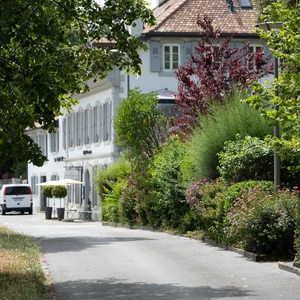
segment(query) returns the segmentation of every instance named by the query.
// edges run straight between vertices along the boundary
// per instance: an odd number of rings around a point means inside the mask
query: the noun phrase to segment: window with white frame
[[[59,180],[59,176],[57,175],[51,175],[50,178],[51,181],[55,181]]]
[[[58,152],[59,150],[59,132],[57,131],[55,132],[50,134],[50,150],[53,154],[53,152]]]
[[[163,67],[164,71],[172,71],[175,69],[177,69],[180,63],[180,45],[176,44],[164,44],[163,47]]]
[[[33,141],[39,146],[44,156],[45,154],[46,158],[48,154],[47,147],[47,135],[45,134],[42,134],[32,137]]]

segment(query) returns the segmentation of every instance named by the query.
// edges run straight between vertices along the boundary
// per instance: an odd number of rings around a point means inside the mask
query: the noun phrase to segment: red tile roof
[[[201,28],[196,24],[198,15],[202,16],[207,15],[213,19],[213,25],[221,30],[222,33],[237,33],[246,34],[255,33],[255,25],[257,21],[259,13],[258,5],[256,5],[256,0],[252,0],[253,9],[241,9],[238,0],[233,0],[235,11],[233,13],[229,11],[228,2],[227,0],[167,0],[159,7],[154,9],[154,14],[157,19],[157,23],[154,27],[146,27],[143,34],[147,35],[163,33],[199,33]]]

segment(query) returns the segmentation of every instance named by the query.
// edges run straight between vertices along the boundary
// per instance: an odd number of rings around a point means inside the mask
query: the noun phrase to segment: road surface
[[[277,263],[256,263],[238,254],[194,240],[188,238],[150,231],[108,227],[95,222],[76,223],[72,222],[62,222],[55,220],[45,220],[44,214],[26,215],[17,215],[10,214],[0,217],[0,226],[5,225],[14,230],[36,237],[40,242],[48,264],[54,284],[57,300],[191,300],[224,299],[236,300],[241,299],[282,300],[300,300],[300,276],[279,269]]]

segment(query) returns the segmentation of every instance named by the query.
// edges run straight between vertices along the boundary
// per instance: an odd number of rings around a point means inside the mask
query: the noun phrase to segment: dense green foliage
[[[94,0],[58,0],[54,1],[44,0],[37,1],[29,0],[2,0],[0,9],[1,47],[0,52],[1,62],[0,67],[1,73],[0,87],[1,111],[0,130],[0,162],[5,162],[8,158],[15,157],[20,161],[29,161],[40,167],[46,159],[37,146],[23,131],[28,128],[34,128],[37,122],[46,130],[56,128],[56,116],[60,114],[62,109],[68,110],[75,101],[73,95],[87,91],[88,87],[86,81],[93,78],[102,78],[115,66],[130,72],[140,73],[141,60],[137,50],[146,46],[139,37],[130,34],[129,26],[134,25],[136,20],[140,19],[147,24],[154,24],[154,16],[143,0],[111,1],[105,1],[105,5],[101,8]],[[115,42],[116,53],[111,52],[109,48],[98,47],[103,37],[109,42]]]
[[[247,181],[228,186],[223,182],[219,180],[214,181],[202,180],[197,183],[192,185],[189,191],[187,199],[191,207],[196,213],[201,222],[201,226],[206,232],[206,236],[216,241],[232,246],[236,246],[255,253],[279,256],[289,255],[293,253],[294,233],[296,227],[296,223],[299,218],[299,195],[293,191],[285,190],[281,190],[274,194],[273,189],[272,182],[260,181]]]
[[[247,136],[243,138],[238,134],[235,141],[225,141],[224,148],[218,155],[219,161],[219,165],[217,168],[221,176],[226,181],[231,182],[236,182],[250,180],[272,180],[273,176],[273,168],[274,152],[271,146],[262,140],[256,137]]]
[[[61,185],[57,185],[53,186],[53,187],[51,191],[53,197],[58,198],[63,198],[67,196],[67,188],[65,186]]]
[[[188,151],[186,161],[186,168],[184,172],[186,179],[216,178],[220,175],[217,170],[218,162],[217,153],[222,151],[226,141],[235,140],[237,132],[243,137],[247,135],[263,138],[267,135],[272,133],[272,130],[266,119],[261,117],[259,112],[242,103],[241,100],[247,98],[247,92],[235,92],[232,99],[228,99],[226,105],[216,105],[211,106],[209,115],[200,120],[201,126],[196,129],[189,143]]]
[[[130,164],[127,160],[122,157],[106,168],[102,169],[97,172],[96,179],[95,181],[97,190],[101,198],[102,202],[102,217],[104,221],[108,221],[119,222],[120,220],[120,211],[119,213],[120,203],[121,189],[127,186],[126,182],[130,175]]]
[[[43,186],[42,190],[42,194],[47,198],[49,198],[53,197],[52,192],[53,186]]]
[[[120,204],[122,189],[127,187],[127,180],[119,177],[116,181],[108,181],[105,186],[104,189],[103,199],[102,204],[102,215],[103,221],[118,222],[122,221],[121,215]]]
[[[49,198],[52,198],[53,197],[52,192],[53,186],[43,186],[42,191],[43,196],[46,197],[47,205],[48,207],[49,205]]]
[[[139,90],[135,89],[130,91],[129,97],[121,102],[116,116],[114,120],[114,128],[116,132],[116,144],[124,151],[126,156],[130,158],[136,165],[147,165],[147,161],[153,157],[155,150],[159,147],[166,137],[165,126],[165,116],[158,108],[158,99],[156,93],[142,94]]]
[[[218,180],[214,180],[202,179],[197,182],[191,185],[187,192],[187,200],[192,210],[196,213],[200,227],[207,232],[213,228],[218,226],[218,224],[222,224],[225,212],[225,197],[223,199],[223,194],[227,187],[224,181]],[[219,195],[222,195],[220,198]]]
[[[149,172],[151,176],[152,186],[152,195],[153,197],[152,210],[156,217],[156,227],[173,228],[177,228],[181,222],[181,218],[187,211],[188,206],[185,200],[185,191],[182,184],[181,163],[186,151],[185,145],[180,140],[177,136],[172,136],[156,154],[149,168]]]
[[[109,187],[108,184],[111,182],[115,182],[120,178],[125,178],[129,177],[130,173],[130,164],[127,160],[122,157],[116,161],[108,167],[102,169],[97,172],[95,182],[97,191],[102,199],[104,198],[104,194],[106,194]]]
[[[231,244],[239,246],[249,251],[261,254],[284,255],[288,254],[289,252],[293,253],[293,248],[295,224],[295,219],[291,212],[293,213],[293,207],[295,202],[300,200],[292,195],[290,191],[286,190],[281,190],[275,194],[265,191],[262,186],[258,186],[250,190],[242,190],[240,197],[236,198],[234,204],[229,207],[227,217],[227,225],[225,231],[226,240]]]

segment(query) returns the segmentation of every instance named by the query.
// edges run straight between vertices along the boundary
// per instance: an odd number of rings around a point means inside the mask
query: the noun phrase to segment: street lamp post
[[[278,188],[280,185],[280,158],[277,150],[275,147],[274,152],[274,191],[276,192]],[[264,23],[260,23],[255,26],[259,28],[266,32],[266,31],[275,30],[280,30],[282,27],[282,23],[276,22],[266,22]],[[275,57],[274,64],[274,80],[278,79],[279,72],[278,59],[279,58]],[[279,138],[280,135],[279,130],[279,126],[277,122],[275,122],[275,124],[273,128],[273,133],[274,137]],[[275,94],[277,97],[278,95],[278,90],[276,87]],[[276,110],[278,110],[278,107],[276,107]]]

